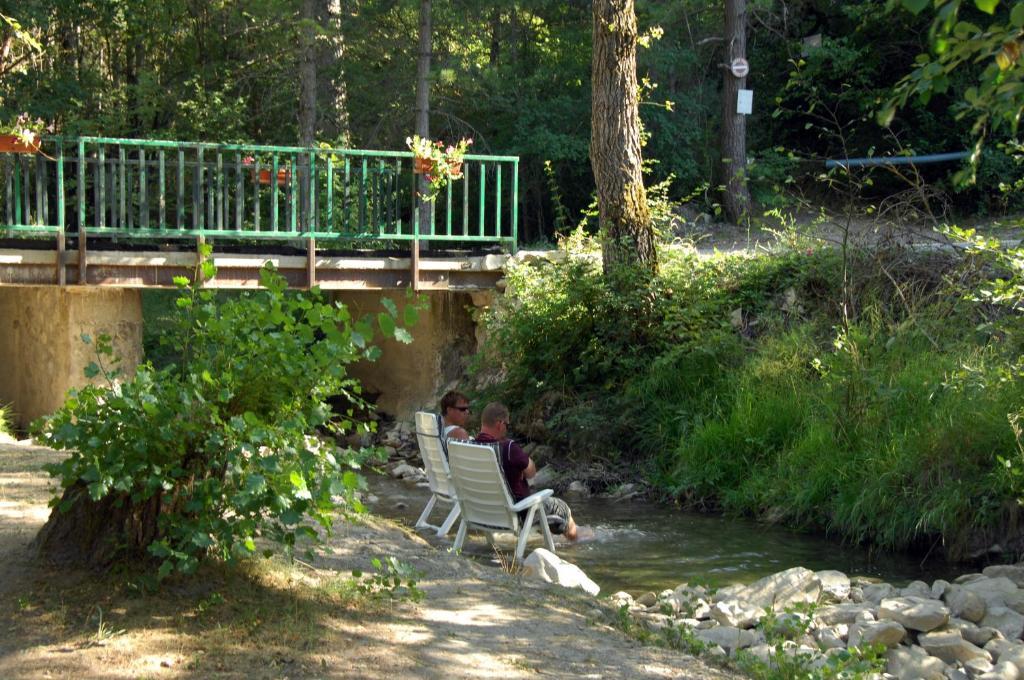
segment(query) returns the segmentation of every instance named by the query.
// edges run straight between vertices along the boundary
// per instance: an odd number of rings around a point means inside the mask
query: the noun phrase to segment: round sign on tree
[[[743,78],[747,76],[749,72],[749,64],[745,58],[735,58],[730,63],[729,68],[732,75],[737,78]]]

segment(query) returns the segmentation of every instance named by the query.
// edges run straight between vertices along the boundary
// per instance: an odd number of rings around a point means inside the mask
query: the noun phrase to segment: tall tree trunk
[[[431,22],[432,0],[421,0],[420,5],[419,30],[419,48],[417,65],[415,133],[422,138],[430,138],[429,118],[429,79],[432,51],[432,27]],[[418,209],[420,234],[429,233],[433,202],[420,200]],[[426,194],[429,188],[425,176],[420,176],[418,186],[420,194]]]
[[[346,147],[350,145],[350,135],[347,105],[347,92],[343,62],[345,50],[345,41],[342,0],[319,0],[319,23],[326,31],[326,36],[318,53],[318,79],[321,90],[320,100],[325,103],[326,109],[320,117],[320,128],[325,137]]]
[[[721,164],[721,176],[724,187],[723,204],[727,218],[735,224],[749,219],[751,204],[746,175],[746,148],[745,131],[746,115],[737,113],[737,101],[738,91],[746,87],[746,78],[735,78],[730,71],[725,69],[722,93]],[[730,63],[737,58],[746,58],[746,0],[725,0],[725,63]]]
[[[604,273],[620,265],[637,265],[652,272],[658,271],[652,224],[643,183],[636,64],[637,25],[633,0],[593,0],[592,116],[591,161],[597,189]]]
[[[300,32],[299,79],[298,128],[298,141],[300,146],[312,146],[315,139],[316,127],[316,82],[317,78],[315,45],[316,23],[315,0],[302,0]]]

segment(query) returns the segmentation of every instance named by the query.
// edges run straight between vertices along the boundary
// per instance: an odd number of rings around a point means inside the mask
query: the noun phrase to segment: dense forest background
[[[248,0],[133,2],[126,0],[21,0],[0,2],[3,11],[41,44],[39,52],[16,40],[11,25],[3,26],[0,78],[0,121],[28,112],[60,133],[231,142],[294,144],[297,140],[302,35],[316,33],[317,141],[361,148],[396,149],[413,130],[419,0]],[[882,2],[758,1],[748,3],[748,86],[754,90],[754,112],[747,124],[750,188],[759,208],[828,204],[832,198],[814,178],[823,171],[822,159],[906,152],[927,154],[971,149],[970,119],[957,120],[957,106],[980,66],[957,69],[944,93],[909,102],[887,130],[876,123],[876,113],[920,54],[929,52],[929,18]],[[438,138],[474,137],[476,152],[521,155],[522,240],[548,241],[574,227],[595,192],[588,156],[590,120],[591,7],[589,2],[532,0],[504,3],[455,0],[433,3],[433,55],[431,75],[431,133]],[[639,67],[649,186],[669,180],[667,198],[694,201],[697,209],[715,214],[722,65],[723,4],[683,0],[637,0],[642,42]],[[943,196],[942,203],[960,215],[992,216],[1018,209],[1011,194],[998,189],[1023,175],[997,134],[989,137],[974,186],[958,187],[951,179],[957,164],[922,166],[923,179]],[[907,188],[900,178],[882,173],[862,198],[871,201]],[[964,6],[961,18],[984,20],[975,8]]]

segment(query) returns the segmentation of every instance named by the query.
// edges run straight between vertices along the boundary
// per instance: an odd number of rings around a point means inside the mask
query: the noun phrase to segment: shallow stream
[[[842,544],[817,535],[800,533],[748,520],[684,512],[670,506],[643,501],[624,501],[594,497],[568,498],[576,520],[595,529],[595,540],[586,543],[557,545],[558,555],[580,566],[607,594],[622,590],[635,594],[675,587],[684,582],[706,584],[718,587],[734,583],[749,583],[760,577],[799,565],[814,570],[835,569],[850,575],[876,576],[899,587],[917,579],[929,582],[937,578],[950,578],[960,572],[952,565],[932,561],[922,566],[918,560],[904,554],[884,553]],[[370,476],[370,491],[379,499],[369,505],[372,512],[413,525],[429,497],[429,490],[386,477]],[[471,532],[464,553],[485,561],[496,559],[481,534]],[[420,534],[438,546],[450,545],[455,536],[455,527],[446,540],[436,539],[430,532]],[[430,519],[435,525],[443,521],[443,511],[439,506]]]

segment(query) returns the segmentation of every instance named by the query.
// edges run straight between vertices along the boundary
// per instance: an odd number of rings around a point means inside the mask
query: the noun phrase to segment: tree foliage
[[[225,0],[219,3],[43,0],[23,0],[4,13],[11,22],[0,22],[0,45],[11,39],[12,49],[0,67],[0,121],[10,121],[23,112],[53,124],[58,133],[292,144],[298,137],[300,37],[314,27],[302,17],[303,0]],[[918,54],[928,54],[931,16],[913,14],[882,0],[858,3],[779,2],[748,2],[748,86],[755,91],[754,113],[747,119],[748,179],[762,205],[782,200],[787,178],[809,185],[820,166],[800,162],[836,156],[835,141],[828,135],[808,134],[802,87],[818,88],[817,101],[836,102],[844,119],[852,121],[849,153],[856,155],[957,150],[971,144],[974,113],[955,119],[948,109],[968,96],[1011,98],[1013,93],[999,88],[1016,79],[1017,65],[1001,71],[990,92],[978,79],[1011,41],[1015,3],[992,3],[996,13],[988,16],[972,4],[940,0],[937,11],[956,5],[956,22],[939,26],[949,56],[976,45],[989,61],[968,59],[948,74],[934,53],[921,65],[920,91],[912,92],[888,131],[873,120]],[[523,0],[501,4],[474,0],[433,4],[430,86],[432,137],[450,141],[471,136],[476,152],[520,155],[521,236],[528,241],[554,238],[573,226],[558,217],[565,210],[574,221],[591,203],[597,187],[589,167],[592,41],[590,3]],[[661,34],[636,56],[647,185],[673,178],[670,194],[678,199],[713,181],[721,119],[722,2],[636,0],[639,37]],[[350,0],[328,19],[316,11],[317,77],[317,140],[366,148],[400,149],[414,129],[419,0]],[[965,211],[987,206],[999,183],[1022,175],[995,147],[1013,133],[1007,127],[988,136],[994,166],[979,165],[979,190],[961,194]],[[787,89],[795,64],[801,64],[801,86]],[[929,179],[941,182],[949,166],[931,169]],[[803,40],[821,34],[821,47],[808,47]],[[18,36],[34,39],[43,50],[36,50]]]
[[[104,565],[123,556],[149,555],[159,561],[161,577],[175,570],[188,573],[206,556],[228,559],[254,554],[263,538],[292,549],[300,539],[318,540],[318,529],[330,531],[338,502],[348,511],[361,510],[353,492],[363,483],[356,472],[366,452],[336,448],[312,435],[319,429],[338,430],[367,429],[348,413],[336,418],[325,399],[340,394],[359,405],[359,384],[347,374],[346,366],[355,360],[376,358],[380,351],[370,344],[375,330],[408,342],[412,339],[403,325],[416,322],[416,306],[408,305],[402,315],[392,303],[375,319],[353,319],[344,305],[327,301],[317,290],[294,294],[286,292],[284,279],[268,265],[260,274],[264,291],[222,299],[200,285],[216,271],[206,262],[192,284],[182,279],[178,321],[166,340],[181,360],[159,369],[144,364],[127,380],[102,362],[91,366],[90,375],[107,377],[107,385],[91,385],[72,393],[66,404],[44,423],[43,440],[50,446],[71,452],[66,459],[48,468],[64,489],[36,543],[43,553],[58,560]],[[109,360],[111,348],[108,338],[94,341],[100,357]]]

